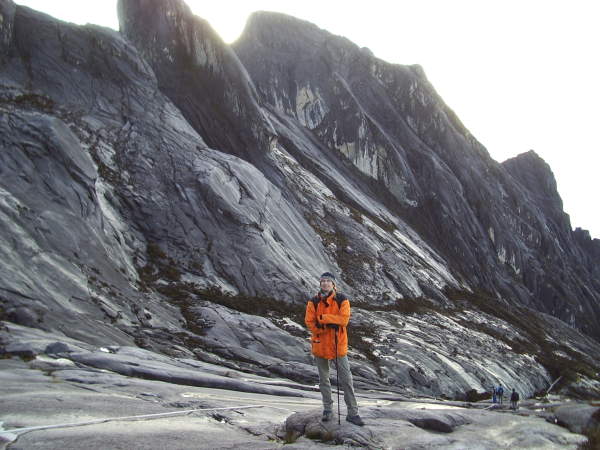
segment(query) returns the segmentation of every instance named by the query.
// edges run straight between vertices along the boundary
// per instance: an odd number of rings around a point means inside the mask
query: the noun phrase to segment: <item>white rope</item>
[[[133,416],[96,419],[88,421],[71,423],[50,425],[29,427],[25,428],[19,428],[8,430],[0,430],[0,434],[17,433],[23,433],[32,431],[50,429],[82,426],[103,423],[113,421],[122,421],[142,419],[151,419],[172,416],[189,414],[194,412],[203,411],[230,410],[236,410],[254,408],[270,407],[267,405],[249,405],[247,406],[211,408],[207,408],[179,411]],[[283,408],[271,407],[276,409],[285,409]]]
[[[554,386],[562,377],[562,374],[558,379],[553,382],[546,392],[546,394],[549,394],[550,391]]]

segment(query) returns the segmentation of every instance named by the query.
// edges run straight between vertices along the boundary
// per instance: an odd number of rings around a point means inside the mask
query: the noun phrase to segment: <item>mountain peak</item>
[[[306,20],[296,18],[282,13],[265,11],[259,11],[251,14],[241,35],[236,44],[240,43],[258,45],[276,52],[291,52],[314,53],[332,41],[336,43],[330,49],[343,49],[347,52],[358,53],[373,56],[371,52],[363,50],[348,39],[342,36],[335,35]]]
[[[242,35],[243,36],[247,33],[255,33],[260,30],[264,30],[272,32],[280,32],[282,36],[287,36],[289,31],[294,32],[300,30],[306,32],[326,32],[312,23],[283,13],[268,11],[256,11],[251,14],[248,19]]]
[[[556,197],[560,200],[554,175],[549,165],[533,150],[529,150],[505,161],[502,163],[509,171],[513,177],[517,178],[521,184],[529,190],[543,197],[551,196]]]
[[[119,0],[117,6],[120,29],[121,33],[141,48],[148,50],[154,47],[153,54],[144,53],[146,57],[167,59],[172,62],[177,59],[207,59],[207,55],[199,55],[203,40],[209,43],[215,41],[222,43],[221,39],[206,20],[194,15],[186,3],[181,0]]]

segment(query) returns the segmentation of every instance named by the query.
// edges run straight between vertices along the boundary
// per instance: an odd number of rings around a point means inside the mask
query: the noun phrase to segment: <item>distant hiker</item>
[[[500,385],[499,385],[496,391],[496,393],[499,404],[503,404],[503,398],[504,390],[502,386]]]
[[[496,388],[495,385],[492,389],[492,401],[494,404],[497,402],[496,389]]]
[[[518,402],[520,398],[518,393],[516,392],[514,388],[513,387],[512,393],[510,398],[511,404],[511,408],[515,410],[519,409],[518,408]]]
[[[351,313],[349,301],[345,295],[336,291],[336,283],[335,276],[329,272],[324,272],[320,278],[320,289],[317,295],[308,301],[306,308],[305,322],[311,333],[312,352],[314,356],[318,370],[323,404],[323,423],[331,420],[333,413],[332,408],[333,404],[331,386],[329,378],[330,368],[330,361],[336,360],[339,379],[338,390],[341,385],[344,392],[344,398],[347,408],[347,414],[346,421],[363,427],[364,423],[358,413],[358,407],[354,392],[352,376],[347,355],[348,345],[347,327]]]

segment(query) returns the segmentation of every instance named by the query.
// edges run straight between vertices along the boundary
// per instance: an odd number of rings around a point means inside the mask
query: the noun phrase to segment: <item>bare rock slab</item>
[[[320,409],[295,413],[286,419],[283,438],[288,442],[296,442],[304,438],[330,445],[350,445],[368,448],[397,448],[410,449],[438,447],[443,448],[482,449],[512,448],[575,449],[585,438],[537,417],[525,417],[508,414],[459,408],[433,408],[429,406],[410,403],[394,403],[384,407],[369,407],[361,409],[361,414],[366,424],[363,428],[346,423],[343,412],[339,426],[337,416],[330,422],[322,423]]]

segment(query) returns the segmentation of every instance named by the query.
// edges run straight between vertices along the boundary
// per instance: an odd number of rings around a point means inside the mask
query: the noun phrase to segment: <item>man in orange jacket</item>
[[[348,346],[347,327],[351,313],[349,300],[342,294],[336,291],[336,281],[334,275],[326,271],[320,278],[320,292],[307,303],[305,318],[305,322],[311,333],[312,352],[315,358],[319,374],[320,386],[324,407],[322,421],[327,422],[333,417],[332,408],[333,404],[331,386],[329,376],[329,362],[337,358],[337,368],[340,385],[344,392],[344,398],[347,408],[347,421],[360,426],[365,425],[358,413],[358,407],[354,392],[352,376],[347,355]]]

